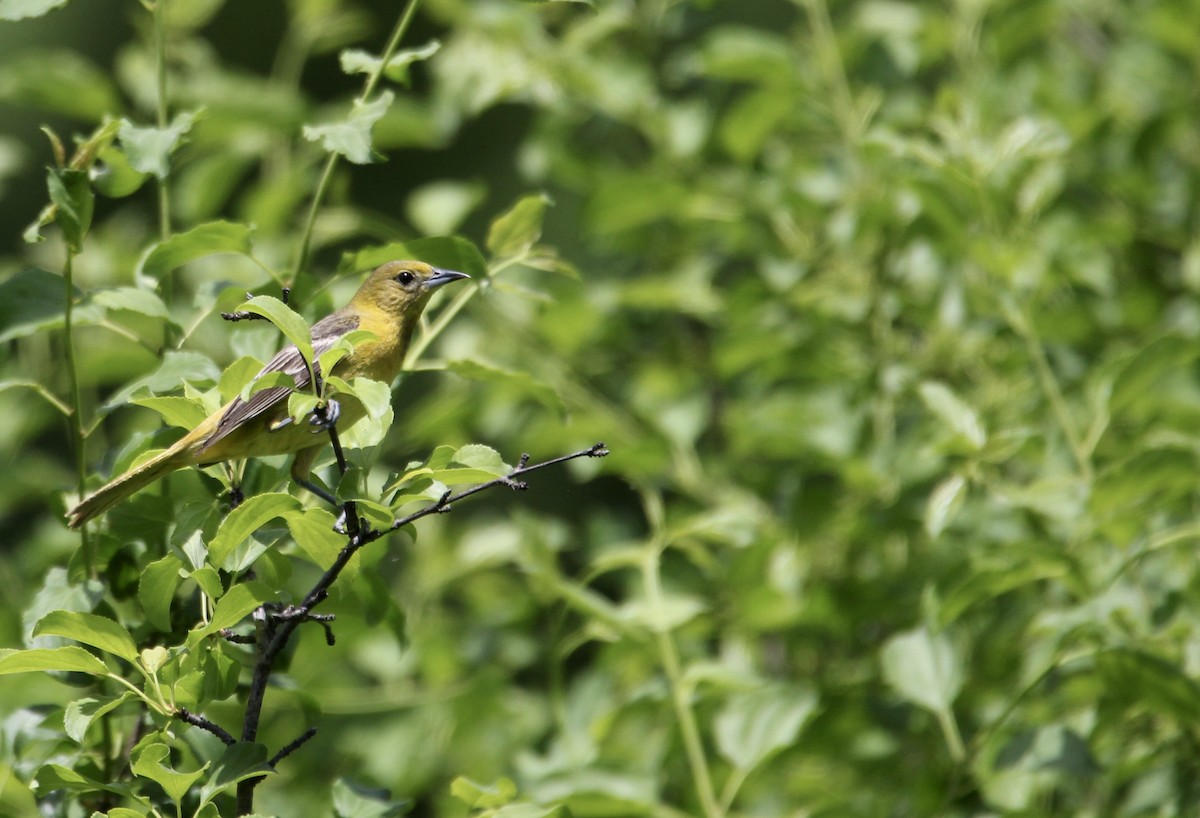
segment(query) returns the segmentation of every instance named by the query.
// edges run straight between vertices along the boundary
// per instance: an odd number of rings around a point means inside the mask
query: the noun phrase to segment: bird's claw
[[[347,525],[348,519],[346,509],[343,507],[333,526],[333,531],[340,535],[346,535],[348,532]],[[371,533],[372,529],[365,517],[359,517],[357,535],[362,536]]]
[[[338,401],[330,398],[323,407],[318,407],[312,414],[309,420],[310,424],[317,427],[322,431],[326,431],[335,425],[340,415],[340,405]]]

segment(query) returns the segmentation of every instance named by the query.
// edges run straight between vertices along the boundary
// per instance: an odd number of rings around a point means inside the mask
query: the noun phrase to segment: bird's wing
[[[279,385],[257,391],[248,400],[234,399],[220,419],[217,428],[209,438],[204,441],[201,451],[210,447],[249,421],[264,414],[286,400],[294,388]],[[357,327],[359,323],[358,317],[352,314],[337,312],[312,325],[311,335],[314,356],[313,369],[319,368],[315,359],[332,347],[337,340]],[[293,377],[296,389],[304,389],[310,382],[310,373],[303,356],[295,345],[290,344],[283,349],[255,376],[255,380],[270,372],[282,372]]]

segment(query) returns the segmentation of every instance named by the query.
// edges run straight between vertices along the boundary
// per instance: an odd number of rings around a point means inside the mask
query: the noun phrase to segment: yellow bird
[[[227,460],[296,453],[291,474],[296,481],[328,499],[333,499],[308,480],[311,464],[329,436],[308,424],[290,422],[287,407],[290,386],[264,388],[245,400],[235,398],[162,453],[119,476],[77,504],[67,515],[68,525],[75,529],[169,472],[188,466],[203,466]],[[376,337],[359,344],[333,368],[333,374],[345,379],[361,376],[389,383],[400,373],[412,334],[434,289],[469,276],[416,261],[389,261],[373,271],[347,305],[314,324],[311,330],[314,359],[352,330],[367,330]],[[304,389],[310,382],[310,372],[299,350],[291,344],[279,352],[256,377],[278,370],[294,377],[297,389]],[[338,419],[344,428],[361,418],[365,411],[358,401],[349,401]]]

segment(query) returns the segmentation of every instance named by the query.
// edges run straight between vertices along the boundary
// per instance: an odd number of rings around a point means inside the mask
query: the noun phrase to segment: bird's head
[[[420,312],[434,290],[450,282],[470,278],[466,274],[438,268],[423,262],[410,261],[390,261],[376,268],[362,285],[352,301],[360,306],[374,306],[391,314],[409,316],[415,318]]]

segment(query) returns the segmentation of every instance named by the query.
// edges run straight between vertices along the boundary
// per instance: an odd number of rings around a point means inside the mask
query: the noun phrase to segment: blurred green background
[[[527,494],[490,493],[374,549],[371,582],[335,596],[337,646],[312,627],[293,651],[284,686],[269,693],[264,739],[277,748],[312,723],[321,733],[258,791],[263,814],[327,814],[338,775],[413,800],[414,815],[467,815],[449,782],[513,780],[512,805],[584,815],[1191,815],[1199,808],[1200,639],[1195,563],[1200,394],[1195,362],[1200,321],[1200,18],[1184,0],[957,2],[424,0],[403,47],[441,46],[413,68],[371,136],[378,162],[339,164],[315,226],[312,262],[296,281],[296,309],[314,319],[353,290],[354,277],[334,278],[344,251],[453,232],[486,249],[489,225],[522,196],[544,192],[550,200],[537,250],[512,266],[488,252],[493,275],[396,391],[396,422],[372,468],[381,476],[441,444],[487,443],[512,461],[524,450],[540,459],[606,441],[612,456],[533,476]],[[162,293],[186,348],[219,366],[278,342],[269,328],[231,327],[216,316],[248,291],[279,293],[266,267],[288,281],[324,154],[300,129],[343,116],[362,82],[339,69],[340,50],[380,51],[400,9],[385,2],[170,0],[170,113],[203,110],[170,161],[172,233],[220,218],[254,225],[253,253],[198,258],[158,282],[135,277],[141,255],[160,238],[155,185],[98,202],[93,230],[74,266],[82,296],[110,287],[143,287]],[[79,545],[59,520],[75,476],[66,421],[29,383],[65,400],[60,314],[21,284],[18,270],[62,271],[64,246],[53,227],[34,245],[21,237],[45,203],[46,123],[63,136],[90,133],[105,116],[154,122],[151,15],[133,0],[75,0],[38,18],[0,24],[0,457],[11,477],[0,499],[0,645],[21,645],[23,612]],[[86,418],[103,418],[86,451],[91,470],[106,476],[124,448],[161,425],[151,412],[110,399],[157,368],[164,343],[181,337],[161,320],[88,300],[78,345]],[[80,752],[71,741],[34,730],[74,694],[42,678],[4,677],[4,763],[15,788],[44,760]],[[301,593],[316,569],[299,560],[287,588]],[[236,725],[235,703],[208,716]]]

